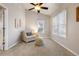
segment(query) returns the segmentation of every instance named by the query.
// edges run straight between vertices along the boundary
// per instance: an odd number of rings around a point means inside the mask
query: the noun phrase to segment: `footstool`
[[[38,37],[35,39],[35,46],[42,46],[43,44],[42,38]]]

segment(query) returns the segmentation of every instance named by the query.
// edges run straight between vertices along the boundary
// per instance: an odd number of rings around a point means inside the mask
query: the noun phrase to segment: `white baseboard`
[[[58,43],[55,39],[54,41],[66,49],[76,56],[79,56],[79,54],[78,54],[70,49],[59,42]],[[51,40],[53,40],[52,38]]]
[[[17,44],[19,43],[19,41],[15,43],[10,46],[5,50],[7,50],[11,48]]]

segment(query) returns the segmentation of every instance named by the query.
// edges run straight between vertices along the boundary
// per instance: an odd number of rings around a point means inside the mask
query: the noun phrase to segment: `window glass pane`
[[[44,20],[39,20],[37,21],[38,31],[40,33],[44,33]]]
[[[53,25],[57,25],[58,24],[58,20],[56,15],[53,19]]]
[[[65,32],[66,34],[66,29],[65,25],[60,25],[59,28],[59,35],[66,35]]]
[[[65,22],[66,18],[66,11],[64,11],[60,13],[59,16],[59,23],[62,24],[66,24],[66,20]]]
[[[53,33],[56,34],[58,33],[58,18],[57,17],[59,16],[55,16],[53,19]]]
[[[57,26],[53,26],[54,30],[53,28],[53,33],[56,34],[58,33],[58,27]]]

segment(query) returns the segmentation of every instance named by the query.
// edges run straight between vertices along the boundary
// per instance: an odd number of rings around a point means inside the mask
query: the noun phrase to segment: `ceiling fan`
[[[35,7],[28,9],[29,11],[35,9],[39,14],[41,9],[48,10],[48,7],[43,7],[43,5],[42,7],[43,3],[39,3],[33,4],[35,3],[29,3]]]

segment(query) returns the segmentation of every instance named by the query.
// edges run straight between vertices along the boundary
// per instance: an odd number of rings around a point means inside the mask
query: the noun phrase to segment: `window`
[[[59,14],[54,17],[53,17],[52,21],[53,19],[53,34],[55,34],[62,37],[66,37],[66,10],[63,11],[59,13]]]
[[[43,34],[44,32],[44,20],[37,20],[38,32],[39,33]]]

